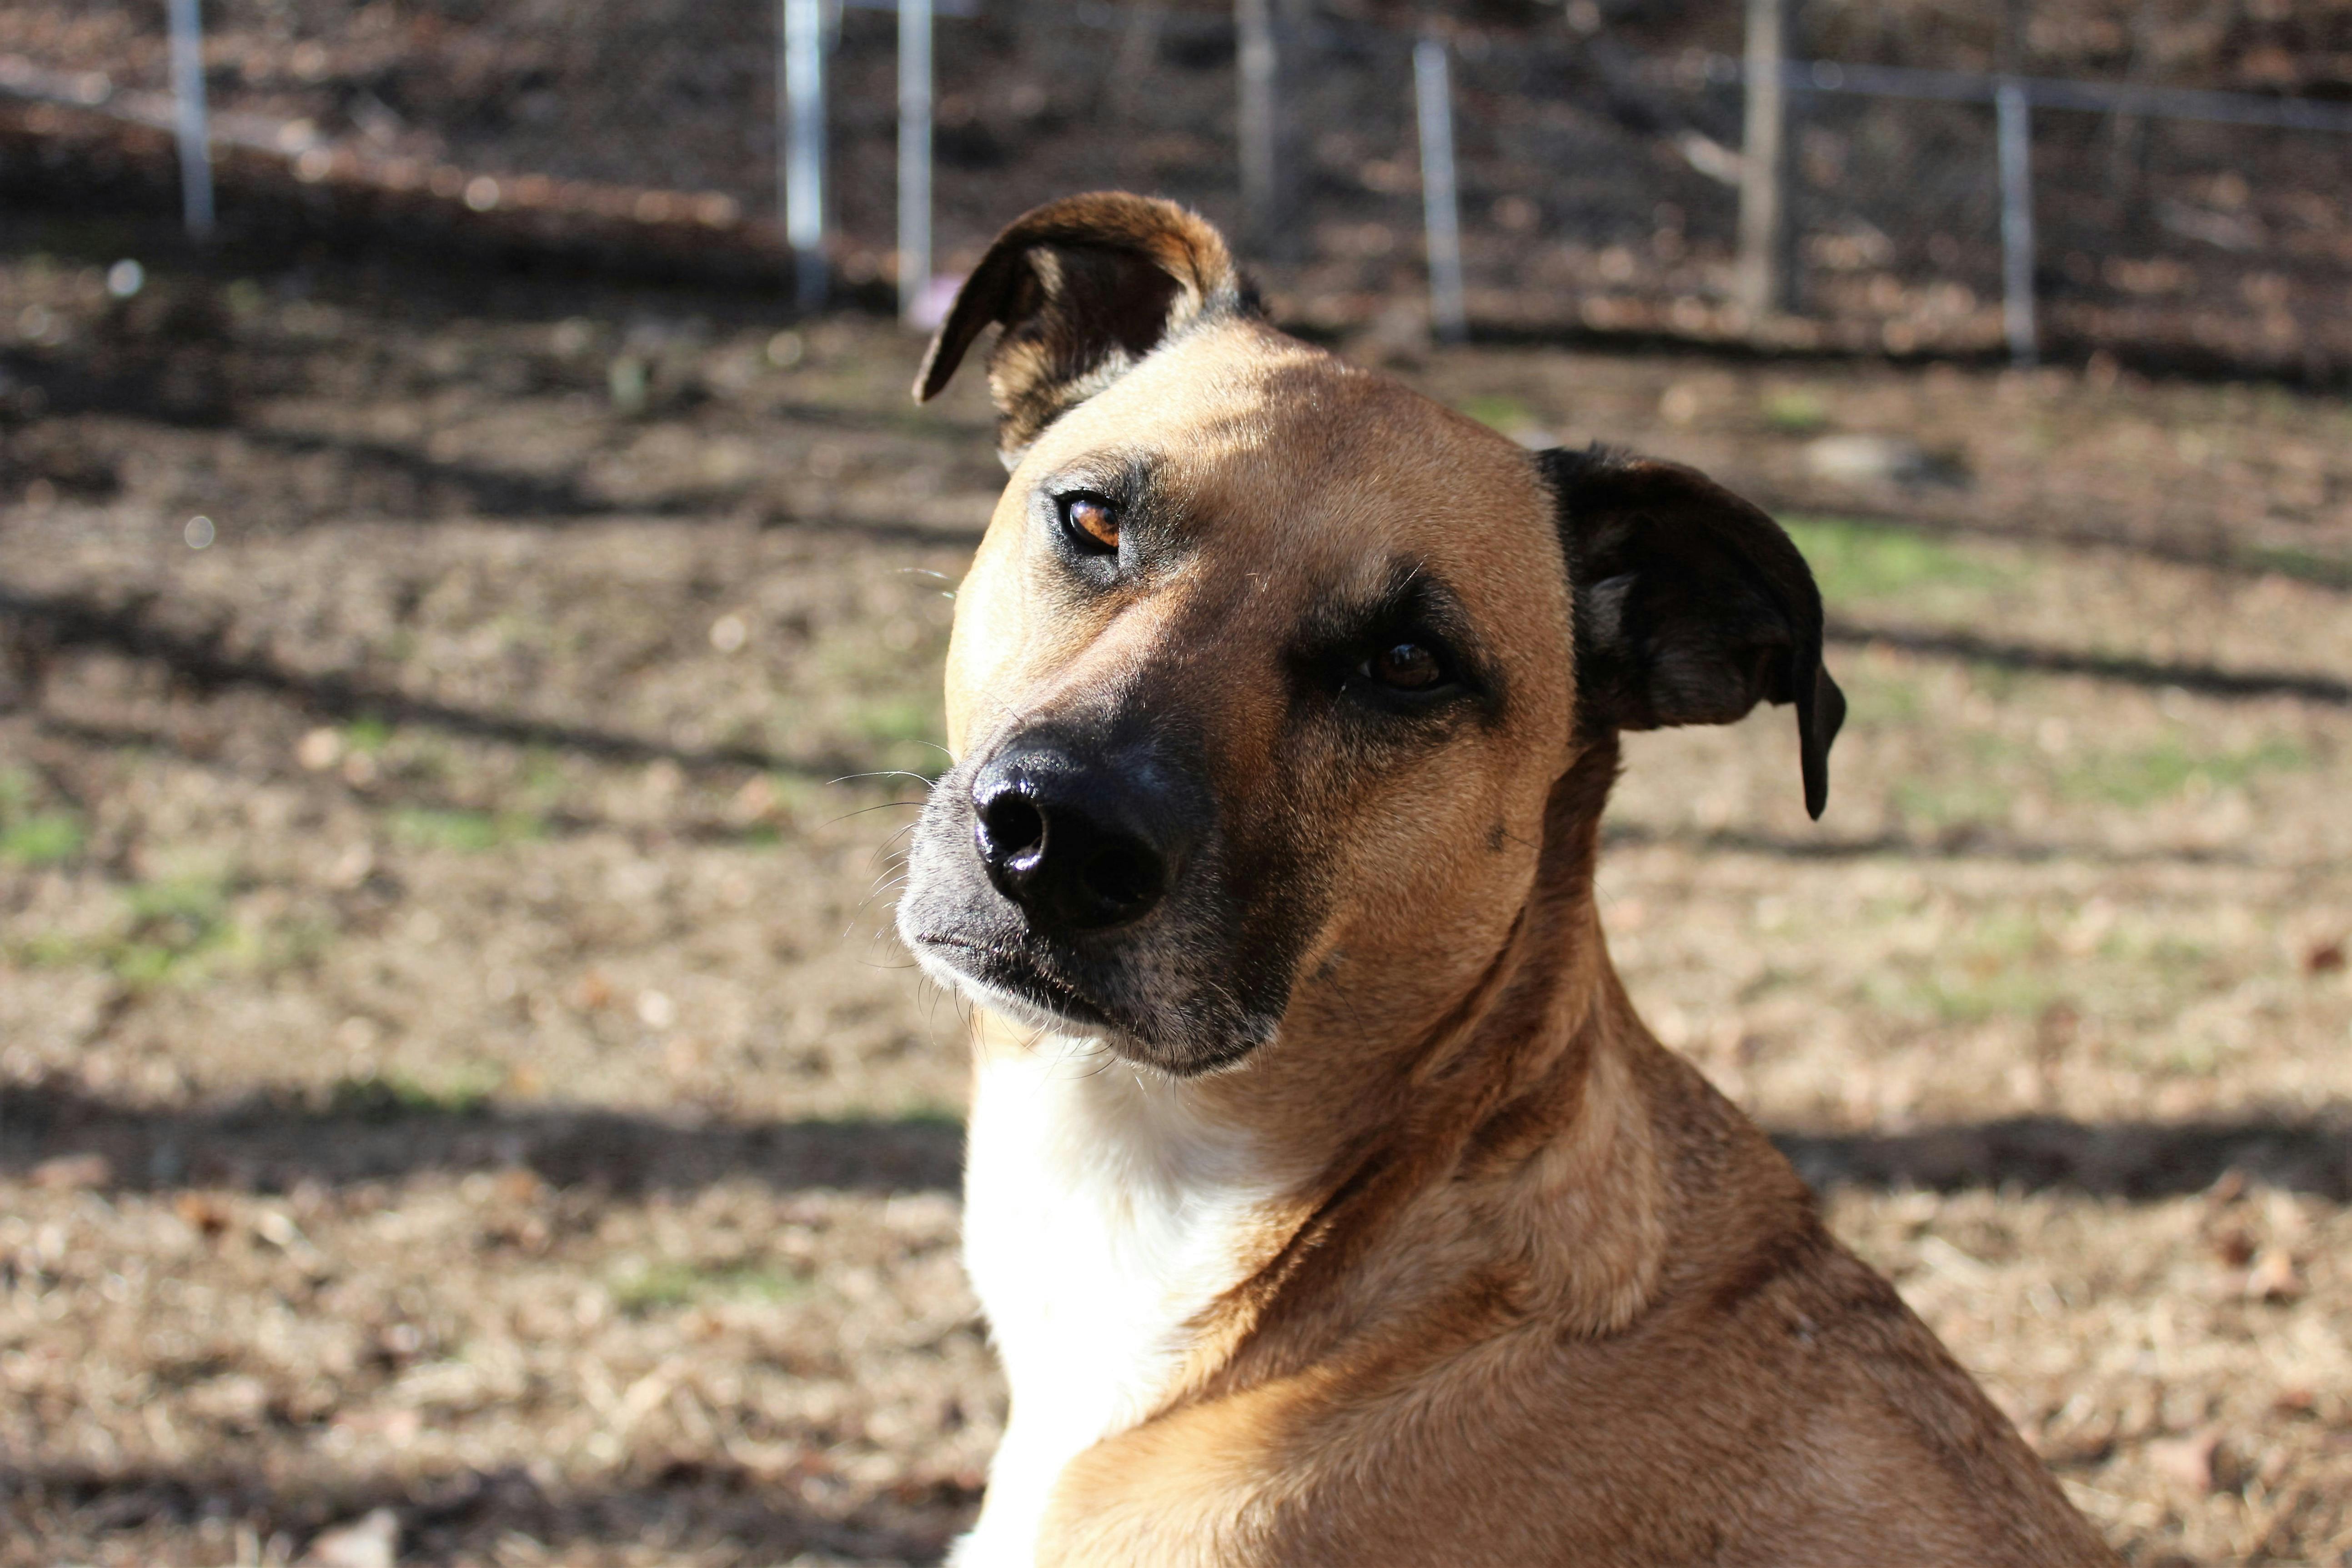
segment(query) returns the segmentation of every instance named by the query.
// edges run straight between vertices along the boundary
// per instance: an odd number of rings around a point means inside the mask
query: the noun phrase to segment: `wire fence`
[[[808,195],[796,225],[806,260],[823,257],[835,288],[894,285],[919,310],[932,273],[959,273],[1009,216],[1050,196],[1111,184],[1172,195],[1244,234],[1280,311],[1332,332],[1427,330],[1430,262],[1459,250],[1461,312],[1484,333],[1591,331],[1909,353],[1992,353],[2012,342],[2021,291],[2042,350],[2330,378],[2352,370],[2352,110],[2310,100],[1841,62],[1787,63],[1785,309],[1763,311],[1739,284],[1746,69],[1727,51],[1637,49],[1601,26],[1412,33],[1323,14],[1294,0],[1257,0],[1281,29],[1273,127],[1250,128],[1250,10],[937,0],[928,130],[908,121],[907,37],[890,0],[207,0],[201,58],[225,222],[234,223],[241,189],[268,186],[399,198],[403,223],[607,227],[669,237],[679,253],[768,257],[782,279],[794,186]],[[188,96],[174,93],[164,4],[17,0],[0,15],[0,99],[18,131],[36,136],[168,135]],[[793,91],[782,46],[793,13],[806,16],[824,92],[813,151],[802,75],[803,169],[787,178]],[[2012,93],[2011,194],[2025,201],[2032,246],[2004,249],[1999,94]],[[1432,79],[1441,80],[1451,170],[1429,168]],[[899,278],[902,237],[928,216],[925,276]],[[928,172],[929,201],[902,199]]]

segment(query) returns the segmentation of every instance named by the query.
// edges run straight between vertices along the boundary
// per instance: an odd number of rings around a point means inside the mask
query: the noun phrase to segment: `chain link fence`
[[[1735,37],[1670,48],[1570,7],[1519,27],[1447,26],[1468,317],[1486,334],[1621,333],[1904,354],[1999,353],[2003,281],[1995,116],[1990,100],[1857,89],[1836,67],[1797,68],[1788,128],[1793,277],[1787,316],[1755,321],[1735,289],[1743,90]],[[723,257],[781,275],[778,5],[764,0],[209,0],[203,52],[226,223],[257,192],[361,204],[415,232],[503,226],[546,237],[604,232],[663,243],[686,265]],[[1289,10],[1280,86],[1283,175],[1275,213],[1253,226],[1241,202],[1236,25],[1226,9],[987,1],[939,15],[933,139],[937,270],[957,273],[1011,215],[1057,194],[1113,185],[1171,195],[1242,232],[1283,315],[1332,333],[1420,331],[1426,287],[1411,31],[1300,6]],[[2045,106],[2031,114],[2034,283],[2043,349],[2063,358],[2107,353],[2141,363],[2332,379],[2352,368],[2352,133]],[[0,12],[0,120],[22,140],[121,141],[121,157],[156,156],[171,116],[164,6],[147,0],[16,0]],[[887,0],[827,8],[827,243],[835,279],[853,290],[891,283],[896,267],[897,19]]]

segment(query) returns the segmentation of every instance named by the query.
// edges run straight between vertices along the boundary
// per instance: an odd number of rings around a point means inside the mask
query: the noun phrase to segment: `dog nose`
[[[1088,763],[1054,747],[1023,747],[1003,752],[976,773],[972,791],[976,847],[990,882],[1043,929],[1066,932],[1095,931],[1133,921],[1157,906],[1172,882],[1193,836],[1181,788],[1149,760]]]

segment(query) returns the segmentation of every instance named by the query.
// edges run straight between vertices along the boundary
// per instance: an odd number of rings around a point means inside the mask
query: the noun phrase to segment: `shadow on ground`
[[[2166,1123],[2116,1122],[2087,1124],[2056,1117],[2023,1117],[1934,1127],[1906,1133],[1775,1134],[1775,1142],[1810,1182],[1818,1186],[1914,1187],[1947,1192],[1973,1187],[2077,1191],[2094,1195],[2145,1201],[2203,1191],[2233,1169],[2253,1180],[2342,1202],[2352,1197],[2352,1127],[2283,1118]]]
[[[944,1482],[892,1498],[885,1520],[834,1520],[795,1504],[788,1481],[736,1468],[680,1461],[590,1492],[543,1485],[519,1469],[426,1478],[331,1474],[314,1479],[275,1478],[235,1466],[18,1468],[0,1475],[0,1508],[39,1529],[45,1517],[67,1520],[109,1535],[184,1529],[207,1518],[236,1520],[265,1540],[283,1533],[299,1545],[323,1529],[384,1508],[398,1520],[401,1562],[470,1561],[520,1536],[555,1553],[581,1546],[652,1547],[699,1562],[712,1550],[750,1549],[759,1561],[786,1562],[803,1552],[820,1552],[828,1563],[936,1563],[977,1500],[970,1489]]]
[[[325,1109],[289,1096],[259,1097],[215,1110],[148,1110],[121,1105],[68,1088],[38,1086],[0,1090],[0,1177],[26,1174],[61,1156],[99,1156],[104,1171],[84,1164],[75,1180],[123,1192],[204,1185],[283,1192],[304,1181],[332,1185],[397,1179],[420,1173],[524,1168],[557,1186],[587,1186],[621,1194],[696,1189],[732,1177],[751,1176],[782,1190],[816,1188],[887,1193],[957,1190],[964,1133],[953,1121],[933,1118],[705,1123],[578,1107],[530,1110],[454,1109],[406,1102],[388,1088],[344,1089]]]
[[[84,1156],[76,1179],[115,1190],[140,1191],[194,1185],[284,1191],[303,1181],[339,1185],[421,1173],[526,1167],[551,1184],[627,1193],[690,1189],[744,1175],[782,1189],[821,1188],[887,1193],[959,1189],[963,1129],[946,1118],[695,1123],[588,1108],[455,1110],[404,1102],[388,1089],[346,1094],[325,1109],[288,1097],[258,1098],[216,1110],[143,1110],[53,1085],[0,1089],[0,1178],[29,1175],[49,1162]],[[1775,1142],[1815,1186],[2066,1190],[2143,1201],[2202,1191],[2232,1169],[2254,1180],[2343,1202],[2352,1198],[2352,1126],[2283,1117],[2174,1123],[2086,1122],[2028,1116],[1891,1133],[1775,1132]]]
[[[1832,617],[1826,633],[1827,641],[1853,645],[1881,644],[1914,654],[1948,658],[1972,663],[2045,674],[2084,676],[2107,681],[2150,688],[2177,688],[2208,697],[2240,699],[2284,696],[2330,706],[2352,706],[2352,682],[2316,673],[2284,670],[2231,670],[2209,664],[2148,659],[2137,657],[2064,649],[1985,637],[1973,633],[1856,625]]]
[[[474,709],[418,698],[340,672],[304,672],[262,655],[230,652],[226,626],[193,632],[163,626],[145,613],[153,598],[119,608],[73,595],[26,595],[0,589],[0,628],[14,623],[16,640],[0,650],[34,671],[58,652],[90,647],[161,663],[187,689],[199,692],[245,686],[286,699],[311,714],[339,719],[374,718],[392,723],[417,723],[475,739],[569,751],[622,763],[665,760],[693,772],[726,767],[824,777],[856,772],[863,763],[851,758],[788,759],[748,745],[690,749],[615,731]]]

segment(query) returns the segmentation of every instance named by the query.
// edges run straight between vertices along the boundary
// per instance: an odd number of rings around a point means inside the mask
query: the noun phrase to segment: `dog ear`
[[[914,390],[917,401],[928,401],[941,392],[978,335],[992,322],[1004,327],[989,357],[991,392],[1000,414],[998,443],[1009,464],[1052,420],[1108,384],[1154,348],[1200,320],[1256,310],[1221,234],[1206,221],[1173,203],[1118,192],[1068,197],[1034,209],[1003,230],[963,286],[922,363]]]
[[[1806,809],[1818,819],[1827,801],[1827,754],[1844,716],[1845,700],[1822,664],[1823,615],[1819,592],[1803,558],[1787,534],[1762,510],[1690,468],[1596,447],[1585,451],[1552,450],[1538,458],[1558,497],[1559,519],[1573,585],[1579,723],[1590,732],[1736,721],[1761,701],[1796,704]]]

